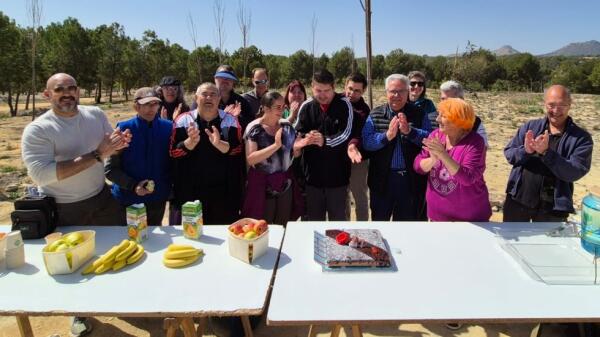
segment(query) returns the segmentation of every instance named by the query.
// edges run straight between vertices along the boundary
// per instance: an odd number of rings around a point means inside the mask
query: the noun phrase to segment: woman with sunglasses
[[[171,121],[175,120],[180,113],[187,112],[191,109],[186,103],[184,97],[184,89],[180,80],[172,76],[166,76],[161,79],[157,90],[158,96],[161,100],[158,111],[160,117]]]
[[[411,71],[408,75],[410,82],[409,101],[423,110],[423,111],[428,117],[431,123],[432,129],[438,128],[438,124],[436,120],[438,113],[436,108],[434,104],[430,99],[426,98],[426,77],[424,73],[419,71]]]

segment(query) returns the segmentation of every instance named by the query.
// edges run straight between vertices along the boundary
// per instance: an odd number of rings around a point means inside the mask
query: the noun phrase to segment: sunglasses
[[[176,92],[178,90],[178,86],[164,86],[160,88],[162,89],[162,90],[170,92]]]
[[[68,92],[72,93],[75,92],[78,88],[78,86],[74,85],[73,85],[65,87],[61,86],[59,86],[54,88],[53,91],[56,94],[65,94],[63,93]]]
[[[418,81],[411,81],[410,84],[411,87],[424,87],[424,82]]]
[[[268,80],[257,80],[253,82],[255,83],[253,84],[260,85],[262,84],[263,85],[268,83]]]

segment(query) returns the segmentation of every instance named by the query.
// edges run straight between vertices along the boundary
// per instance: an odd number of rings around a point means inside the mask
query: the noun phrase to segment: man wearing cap
[[[184,90],[181,81],[173,76],[164,76],[159,83],[158,92],[158,96],[161,100],[158,109],[161,118],[173,121],[177,116],[178,114],[189,111],[190,107],[186,103],[184,97]]]
[[[227,65],[222,65],[218,67],[214,77],[216,86],[219,90],[221,97],[219,104],[219,109],[223,109],[224,111],[229,112],[238,118],[240,124],[243,132],[248,124],[256,118],[250,105],[247,100],[233,90],[234,86],[238,79],[235,75],[231,66]]]
[[[252,108],[252,113],[255,117],[258,113],[260,105],[260,101],[262,97],[268,90],[268,84],[269,82],[267,69],[263,68],[256,68],[252,70],[253,76],[252,83],[255,89],[242,94],[243,98],[246,99]]]
[[[145,87],[137,90],[134,96],[134,108],[137,113],[135,117],[118,123],[117,127],[130,130],[133,136],[129,147],[111,156],[105,166],[106,177],[113,182],[112,191],[113,196],[125,207],[133,204],[142,203],[146,205],[148,225],[155,226],[161,226],[166,204],[171,189],[169,145],[173,125],[171,121],[158,117],[157,108],[160,104],[161,100],[153,88]]]
[[[127,147],[131,140],[131,134],[129,130],[112,129],[103,111],[96,107],[78,105],[80,92],[74,77],[64,73],[56,73],[48,79],[44,95],[50,101],[51,109],[25,127],[22,137],[22,159],[32,180],[39,185],[41,193],[55,198],[57,204],[58,226],[82,226],[125,225],[125,215],[121,206],[112,196],[105,182],[104,169],[104,160],[118,151]],[[77,317],[72,320],[71,336],[81,336],[91,331],[92,327],[86,319]]]

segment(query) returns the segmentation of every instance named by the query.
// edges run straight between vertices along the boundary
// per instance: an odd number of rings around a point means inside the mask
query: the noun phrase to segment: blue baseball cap
[[[214,76],[216,78],[223,78],[232,80],[238,82],[236,81],[240,81],[238,79],[233,72],[229,71],[217,71]]]

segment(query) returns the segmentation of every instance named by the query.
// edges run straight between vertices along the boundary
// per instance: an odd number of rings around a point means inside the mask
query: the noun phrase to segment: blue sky
[[[372,0],[372,32],[374,53],[385,54],[397,47],[414,54],[441,55],[453,54],[457,48],[462,52],[468,40],[478,46],[493,50],[508,43],[518,50],[539,54],[550,52],[569,43],[600,39],[600,0],[579,1],[537,0],[444,1],[432,0],[426,1]],[[357,56],[365,56],[364,14],[358,0],[277,0],[244,0],[243,4],[251,11],[252,19],[249,42],[256,45],[265,53],[288,55],[300,49],[310,50],[310,28],[313,15],[317,16],[317,53],[331,53],[345,46],[354,46]],[[63,20],[69,16],[77,18],[83,26],[90,27],[118,22],[124,26],[127,35],[140,39],[144,30],[154,30],[159,37],[181,45],[188,50],[194,49],[187,22],[188,13],[192,13],[198,32],[199,45],[217,46],[213,13],[213,0],[145,0],[125,0],[75,1],[43,0],[42,25]],[[241,46],[241,36],[237,21],[238,1],[225,1],[226,49],[231,52]],[[23,26],[31,25],[26,13],[26,0],[0,0],[0,10]]]

